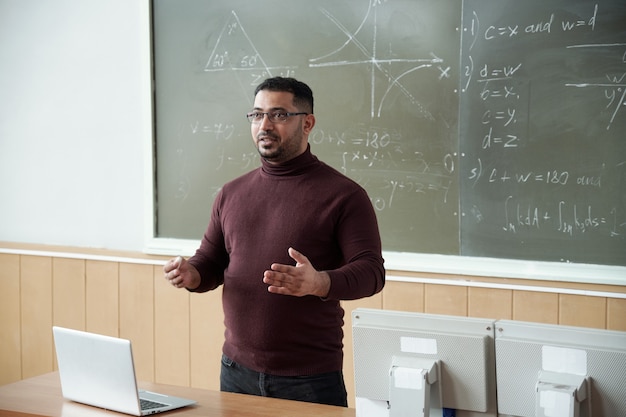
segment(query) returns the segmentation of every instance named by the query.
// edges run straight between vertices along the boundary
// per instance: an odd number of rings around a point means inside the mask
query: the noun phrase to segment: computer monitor
[[[356,401],[356,413],[358,417],[384,417],[409,416],[432,417],[446,415],[496,417],[495,357],[494,350],[494,320],[463,317],[359,308],[352,312],[352,320]]]
[[[495,338],[498,412],[502,416],[529,417],[599,417],[626,416],[626,332],[556,325],[501,320],[496,322]]]

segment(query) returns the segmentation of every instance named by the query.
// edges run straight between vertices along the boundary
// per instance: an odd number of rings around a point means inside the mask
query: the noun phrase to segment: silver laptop
[[[130,341],[123,339],[54,326],[53,331],[62,391],[65,398],[74,401],[106,409],[139,416],[148,415],[179,408],[194,404],[196,401],[146,391],[138,390],[137,385]]]

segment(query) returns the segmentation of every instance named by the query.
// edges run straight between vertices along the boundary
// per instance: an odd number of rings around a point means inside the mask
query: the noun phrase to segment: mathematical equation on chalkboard
[[[626,29],[615,25],[615,17],[606,18],[615,12],[605,4],[580,2],[570,9],[564,4],[545,3],[528,13],[511,14],[504,10],[487,9],[476,1],[469,1],[464,15],[461,84],[463,109],[470,109],[461,124],[463,214],[462,228],[469,236],[490,233],[490,241],[482,246],[501,245],[515,235],[550,243],[552,248],[569,245],[563,242],[586,239],[592,242],[587,250],[591,255],[580,253],[571,255],[594,263],[593,250],[612,245],[616,254],[626,248],[626,207],[623,196],[626,192],[626,149],[623,138],[626,115]],[[519,246],[511,245],[510,257],[515,257]],[[553,260],[565,260],[564,255]]]
[[[362,124],[357,129],[340,132],[334,131],[328,132],[322,129],[315,129],[308,140],[314,149],[332,149],[339,161],[336,168],[368,189],[374,208],[380,212],[393,207],[396,194],[417,194],[436,193],[443,204],[447,203],[447,198],[455,169],[456,156],[451,154],[444,155],[441,161],[433,163],[425,159],[424,155],[418,152],[408,154],[404,152],[404,141],[399,132],[390,131]],[[233,154],[228,142],[238,140],[248,132],[236,134],[235,125],[220,123],[202,123],[195,121],[187,126],[187,134],[194,137],[199,141],[212,141],[216,150],[210,157],[209,165],[216,171],[227,171],[246,172],[259,165],[258,153],[250,146],[251,150]],[[187,180],[180,181],[177,198],[184,199],[188,196]],[[397,169],[400,164],[410,167],[404,172]],[[185,148],[177,148],[177,154],[182,158]],[[220,188],[213,188],[212,198]]]

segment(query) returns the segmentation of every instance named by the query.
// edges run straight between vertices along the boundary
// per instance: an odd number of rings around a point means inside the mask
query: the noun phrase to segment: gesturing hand
[[[170,282],[174,287],[179,288],[195,289],[199,286],[201,281],[199,273],[194,266],[190,264],[187,260],[180,256],[178,256],[165,264],[163,268],[164,272],[164,278]]]
[[[275,263],[271,265],[270,270],[265,271],[263,277],[263,282],[268,285],[268,291],[272,293],[287,295],[298,296],[313,295],[321,297],[326,297],[330,289],[330,277],[325,271],[317,271],[310,262],[307,257],[293,248],[289,248],[288,251],[290,257],[296,261],[296,266]]]

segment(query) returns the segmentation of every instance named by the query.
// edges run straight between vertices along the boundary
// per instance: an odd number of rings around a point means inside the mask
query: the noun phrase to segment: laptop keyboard
[[[144,399],[140,399],[140,403],[142,411],[143,410],[148,410],[158,408],[165,406],[167,405],[162,403],[161,403]]]

